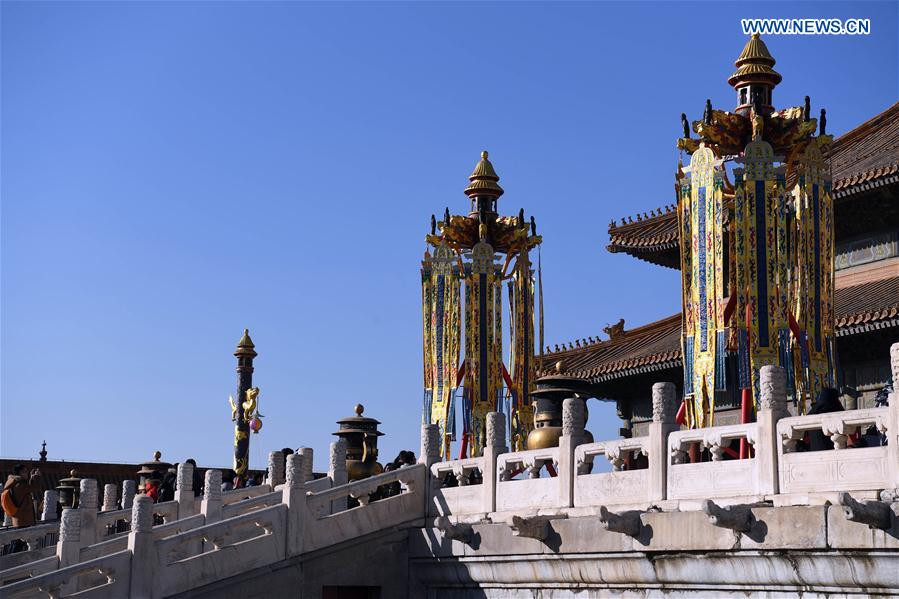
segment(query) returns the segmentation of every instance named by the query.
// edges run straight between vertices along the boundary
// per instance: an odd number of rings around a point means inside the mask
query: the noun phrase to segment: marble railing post
[[[128,548],[131,552],[130,591],[129,596],[151,599],[158,596],[159,582],[155,579],[158,560],[153,535],[153,500],[144,494],[134,498],[132,510],[131,527],[128,537]]]
[[[104,484],[103,504],[100,510],[104,512],[118,509],[117,496],[117,489],[114,483]]]
[[[268,458],[268,478],[267,482],[271,487],[274,490],[276,486],[283,484],[285,481],[285,454],[281,451],[274,451],[269,453]]]
[[[506,444],[506,422],[504,414],[497,412],[490,412],[487,416],[487,442],[483,451],[483,461],[482,484],[484,493],[483,498],[483,511],[489,513],[496,510],[497,460],[498,456],[508,450]],[[439,439],[436,433],[437,449],[439,457]]]
[[[778,446],[777,423],[783,417],[787,416],[786,373],[782,367],[767,365],[760,368],[760,394],[757,415],[757,435],[754,449],[758,475],[757,493],[768,495],[777,494],[779,489],[778,457]]]
[[[560,486],[560,507],[573,507],[573,499],[574,481],[576,474],[574,451],[577,446],[583,443],[586,417],[585,403],[583,399],[573,397],[563,400],[563,410],[562,435],[559,441],[559,470],[557,474]]]
[[[420,452],[418,462],[425,464],[428,468],[435,463],[441,461],[440,454],[440,443],[439,428],[437,424],[422,424],[421,429]]]
[[[890,465],[889,480],[894,489],[899,490],[899,343],[893,343],[890,348],[890,360],[893,384],[893,391],[889,398],[889,408],[887,437],[888,441],[887,448],[887,458]]]
[[[330,444],[329,461],[329,468],[328,475],[331,481],[331,486],[334,487],[347,484],[348,480],[348,475],[346,465],[346,440],[342,438]],[[331,501],[331,514],[336,513],[347,509],[347,497]]]
[[[54,490],[44,491],[43,500],[43,507],[41,515],[41,521],[55,521],[58,517],[58,492]]]
[[[180,519],[197,514],[198,508],[193,486],[194,465],[186,462],[183,462],[178,465],[177,472],[175,499],[178,505],[178,511],[177,518]]]
[[[675,384],[668,382],[654,383],[652,390],[652,419],[648,431],[648,440],[649,496],[650,501],[660,501],[667,498],[667,479],[668,457],[667,443],[669,434],[679,428],[675,421],[678,406],[677,401]]]
[[[56,547],[56,555],[59,561],[59,568],[63,568],[78,563],[80,556],[80,550],[82,546],[82,526],[83,510],[76,508],[65,508],[62,513],[58,541]]]
[[[309,447],[301,447],[296,452],[303,457],[302,481],[304,484],[313,480],[313,448]]]
[[[282,501],[287,507],[286,556],[291,557],[301,554],[303,549],[304,533],[304,522],[306,514],[306,493],[304,487],[304,477],[305,461],[312,457],[299,453],[287,455],[286,464],[286,481],[282,490]]]
[[[221,520],[222,505],[222,491],[221,487],[222,483],[221,471],[214,469],[210,469],[206,471],[204,481],[204,493],[201,505],[201,512],[205,518],[205,524],[209,524],[217,522]]]
[[[82,530],[80,538],[84,546],[93,545],[97,539],[96,525],[98,508],[98,485],[96,480],[87,478],[80,481],[80,489],[78,507],[77,509],[82,512],[81,521]]]
[[[136,492],[137,485],[134,480],[124,480],[122,486],[121,509],[131,509]]]

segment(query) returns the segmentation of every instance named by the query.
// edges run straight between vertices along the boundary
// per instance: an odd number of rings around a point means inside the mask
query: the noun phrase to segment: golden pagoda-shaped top
[[[488,159],[488,153],[485,149],[481,154],[481,159],[469,177],[470,185],[465,189],[464,193],[469,196],[482,196],[496,198],[500,197],[505,191],[498,185],[499,178],[492,164]]]
[[[765,44],[758,33],[752,35],[735,63],[737,70],[728,78],[728,83],[734,87],[753,81],[762,81],[776,85],[781,82],[782,76],[772,68],[777,63]]]

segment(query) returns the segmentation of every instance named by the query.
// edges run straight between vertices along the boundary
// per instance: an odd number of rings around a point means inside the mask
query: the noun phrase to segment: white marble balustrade
[[[667,476],[667,499],[700,499],[758,495],[759,491],[757,462],[755,458],[739,460],[724,460],[725,449],[734,441],[744,439],[753,447],[757,443],[757,425],[753,423],[672,432],[668,438],[668,444],[670,461]],[[694,443],[711,453],[712,461],[691,463],[686,463],[689,450]]]
[[[225,519],[244,514],[254,510],[272,506],[281,502],[282,498],[282,491],[273,491],[268,493],[260,494],[235,502],[223,505],[222,510],[222,518]]]
[[[316,493],[307,493],[305,504],[306,516],[303,520],[304,531],[303,540],[303,551],[310,551],[351,539],[389,527],[424,518],[426,506],[428,475],[428,467],[424,464],[416,464]],[[370,501],[371,497],[380,488],[393,483],[400,483],[401,494]],[[331,514],[331,505],[336,501],[348,497],[355,499],[360,505]]]
[[[523,508],[535,508],[539,506],[554,507],[559,506],[562,491],[559,477],[560,447],[506,453],[499,455],[497,463],[496,511],[510,511]],[[523,478],[513,478],[523,473]],[[553,469],[554,473],[549,472],[549,468]],[[541,477],[541,472],[546,475]]]
[[[882,434],[890,434],[891,407],[883,407],[785,418],[779,421],[777,428],[778,438],[778,469],[781,493],[807,493],[881,489],[895,487],[899,482],[892,478],[890,447],[884,446],[849,448],[850,436],[872,427]],[[833,442],[834,449],[821,451],[796,451],[797,446],[806,434],[818,430]]]
[[[77,592],[78,598],[123,599],[130,597],[130,578],[132,559],[132,553],[126,550],[84,562],[59,570],[54,571],[3,587],[3,597],[9,599],[32,597],[58,597],[69,596]],[[84,590],[75,591],[76,588]]]
[[[649,437],[636,437],[581,445],[575,448],[574,506],[581,507],[608,505],[642,503],[652,501],[649,468],[629,470],[624,469],[626,461],[629,457],[649,456],[650,448]],[[597,457],[608,460],[614,469],[610,472],[592,472],[595,466],[594,462]]]
[[[484,480],[484,463],[486,459],[482,457],[433,463],[430,468],[431,478],[430,482],[431,490],[429,504],[429,514],[436,517],[453,514],[466,514],[483,513],[491,511],[488,494],[492,494],[494,485],[491,485],[489,480]],[[452,476],[457,486],[443,486],[447,476]],[[477,484],[470,484],[473,474],[482,481]]]
[[[224,506],[251,498],[270,493],[274,490],[268,483],[256,486],[240,488],[222,492],[222,505]]]
[[[158,596],[166,596],[177,593],[258,567],[269,565],[285,558],[286,505],[279,504],[194,529],[156,541],[146,567],[152,568],[159,584]],[[239,545],[240,550],[225,550]]]

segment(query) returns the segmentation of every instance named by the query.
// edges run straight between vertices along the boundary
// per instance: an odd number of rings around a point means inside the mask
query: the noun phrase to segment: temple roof
[[[632,217],[626,222],[623,218],[620,225],[610,224],[609,229],[610,242],[606,249],[612,253],[622,252],[653,263],[672,268],[679,268],[679,238],[676,205],[671,204],[651,215],[637,215],[636,220]]]
[[[899,182],[899,101],[885,111],[834,140],[829,156],[832,164],[834,184],[834,198],[838,199],[870,188]]]
[[[828,154],[832,167],[834,198],[838,203],[878,187],[899,183],[899,102],[883,112],[836,139]],[[678,222],[674,205],[670,205],[649,215],[639,215],[621,220],[621,224],[611,223],[608,229],[610,240],[607,250],[613,253],[626,253],[643,260],[671,268],[679,268]]]
[[[618,338],[590,343],[585,340],[578,341],[581,347],[570,347],[545,354],[544,364],[552,364],[562,360],[567,374],[590,379],[595,383],[626,377],[634,374],[681,367],[682,361],[680,341],[681,327],[681,313],[627,331]],[[899,276],[835,290],[835,324],[838,337],[889,327],[899,326]]]

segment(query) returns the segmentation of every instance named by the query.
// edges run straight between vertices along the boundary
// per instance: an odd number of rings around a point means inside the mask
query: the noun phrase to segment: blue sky
[[[505,191],[500,212],[535,214],[543,243],[547,344],[599,334],[603,326],[624,316],[629,328],[679,311],[679,273],[606,252],[608,221],[671,203],[680,112],[699,119],[706,97],[722,109],[736,104],[726,80],[745,41],[738,19],[746,17],[865,17],[873,20],[870,36],[772,36],[766,40],[785,79],[774,93],[777,106],[800,105],[805,94],[828,109],[828,129],[839,135],[897,101],[897,3],[368,3],[2,3],[1,191],[2,195],[2,338],[0,455],[35,456],[45,438],[52,458],[138,462],[159,448],[172,461],[194,456],[202,464],[229,465],[233,434],[227,399],[235,385],[233,349],[244,327],[248,327],[259,351],[255,369],[265,427],[252,441],[251,467],[264,467],[268,450],[306,445],[316,448],[316,468],[325,468],[335,419],[349,415],[357,401],[383,422],[382,459],[391,460],[401,448],[418,450],[421,392],[419,263],[431,213],[466,211],[464,188],[481,149],[488,149]],[[612,407],[591,407],[591,427],[597,438],[612,438],[618,430]]]

